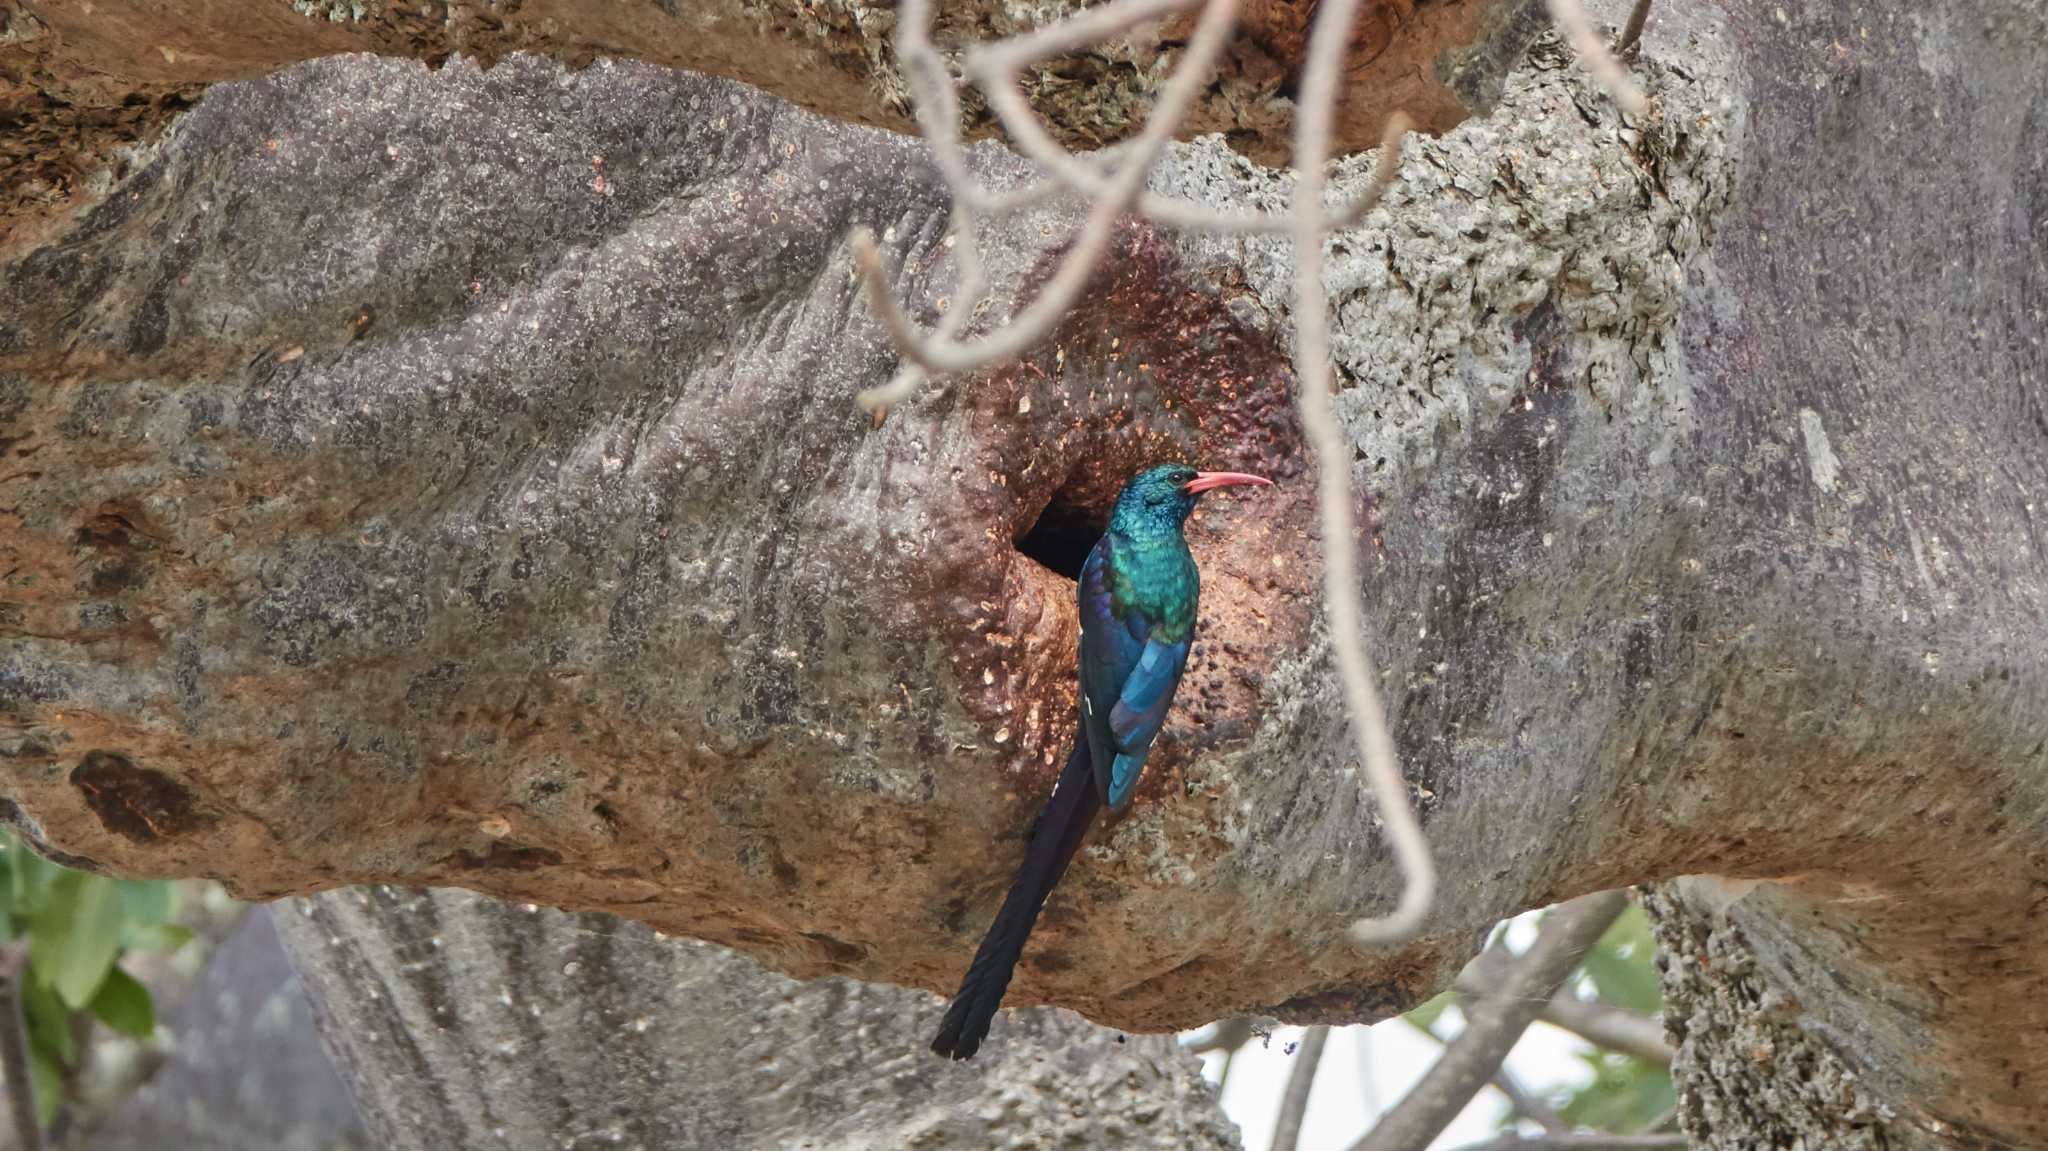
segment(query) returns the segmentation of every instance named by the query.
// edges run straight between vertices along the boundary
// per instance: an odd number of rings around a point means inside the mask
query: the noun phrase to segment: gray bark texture
[[[1756,947],[1740,924],[1750,917],[1735,908],[1756,887],[1699,877],[1672,882],[1644,900],[1657,926],[1667,1028],[1679,1044],[1673,1072],[1683,1083],[1681,1123],[1711,1148],[1757,1147],[1865,1151],[1969,1144],[1968,1134],[1899,1123],[1890,1084],[1863,1078],[1852,1060],[1854,1037],[1831,1033],[1808,1018],[1786,988],[1810,982],[1819,972],[1787,969],[1787,965],[1805,966],[1797,944],[1775,939]]]
[[[874,426],[850,401],[897,365],[853,284],[845,232],[874,225],[898,292],[928,322],[953,305],[946,194],[914,140],[818,117],[732,83],[603,59],[578,73],[518,55],[489,70],[344,56],[213,89],[105,195],[9,247],[0,281],[0,740],[7,814],[45,852],[125,874],[210,874],[255,897],[363,883],[452,886],[629,918],[740,949],[776,970],[950,990],[1006,882],[1069,734],[1075,630],[1063,565],[1133,467],[1173,455],[1277,476],[1274,492],[1212,500],[1190,534],[1205,575],[1201,646],[1137,807],[1094,836],[1050,906],[1011,995],[1154,1031],[1246,1012],[1334,1022],[1378,1017],[1443,984],[1498,916],[1585,892],[1692,875],[1762,883],[1728,908],[1781,1015],[1883,1098],[1906,1145],[2035,1146],[2048,1141],[2048,918],[2048,598],[2041,501],[2048,496],[2048,16],[2033,2],[1728,5],[1660,3],[1634,70],[1655,103],[1629,124],[1550,38],[1504,79],[1497,108],[1414,145],[1384,206],[1329,247],[1334,346],[1367,529],[1358,540],[1319,540],[1290,397],[1287,245],[1120,227],[1115,258],[1065,327],[1021,363],[938,386]],[[1316,603],[1320,554],[1356,546],[1392,725],[1444,879],[1426,937],[1370,954],[1343,945],[1348,920],[1391,907],[1398,883],[1357,773]],[[1154,186],[1223,206],[1281,206],[1288,181],[1209,137],[1172,148]],[[1079,217],[1057,204],[986,229],[999,291],[975,322],[999,324],[1046,274]],[[390,1067],[325,991],[359,1083],[395,1084],[378,1109],[471,1108]],[[1709,1146],[1754,1146],[1724,1111],[1694,1106],[1687,1120]],[[974,162],[998,186],[1026,171],[988,144]]]
[[[280,903],[279,925],[303,978],[327,1014],[324,1026],[384,1151],[438,1151],[445,1148],[794,1149],[1235,1148],[1239,1141],[1195,1059],[1168,1036],[1119,1036],[1053,1007],[1012,1012],[1001,1043],[970,1065],[935,1059],[924,1049],[945,1005],[928,993],[838,978],[796,983],[714,944],[671,938],[609,916],[516,906],[465,892],[362,888]]]

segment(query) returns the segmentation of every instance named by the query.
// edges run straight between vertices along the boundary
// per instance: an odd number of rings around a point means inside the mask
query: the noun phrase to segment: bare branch
[[[1503,1064],[1494,1074],[1489,1082],[1508,1099],[1514,1113],[1532,1119],[1550,1133],[1570,1130],[1570,1125],[1564,1118],[1528,1092]],[[1448,1042],[1432,1028],[1410,1017],[1404,1017],[1412,1028],[1439,1044]]]
[[[1325,593],[1331,638],[1367,778],[1383,818],[1405,887],[1394,911],[1384,918],[1357,920],[1346,932],[1351,941],[1362,946],[1403,940],[1417,932],[1434,899],[1435,868],[1401,774],[1365,647],[1351,508],[1350,455],[1334,412],[1326,294],[1322,280],[1325,222],[1322,200],[1338,73],[1358,0],[1331,0],[1320,8],[1311,36],[1296,129],[1295,156],[1297,183],[1294,200],[1296,370],[1300,418],[1318,464],[1318,497],[1324,552]],[[1373,183],[1382,186],[1398,158],[1394,146],[1383,150]]]
[[[1569,987],[1561,987],[1542,1007],[1538,1018],[1582,1037],[1597,1046],[1628,1054],[1667,1067],[1674,1057],[1658,1018],[1603,1002],[1578,998]],[[1463,994],[1483,997],[1489,988],[1505,979],[1515,959],[1497,940],[1462,970],[1454,986]]]
[[[4,1074],[8,1105],[14,1136],[14,1146],[22,1151],[41,1151],[43,1144],[29,1050],[24,1002],[26,986],[28,953],[26,940],[19,940],[0,950],[0,999],[4,999],[6,1015],[0,1022],[0,1074]]]
[[[1651,5],[1651,0],[1636,0],[1626,24],[1616,42],[1614,50],[1617,57],[1627,57],[1639,46]]]
[[[1606,89],[1623,111],[1631,115],[1639,115],[1647,104],[1643,93],[1619,62],[1607,49],[1578,0],[1547,0],[1551,15],[1587,68]]]
[[[1596,1045],[1636,1057],[1655,1064],[1669,1066],[1675,1053],[1665,1039],[1660,1019],[1609,1004],[1580,999],[1564,989],[1543,1006],[1539,1017],[1544,1021],[1572,1032]]]
[[[1561,906],[1545,919],[1538,939],[1517,961],[1502,983],[1465,1007],[1467,1025],[1412,1091],[1383,1116],[1379,1123],[1353,1146],[1352,1151],[1419,1151],[1456,1116],[1492,1076],[1551,995],[1566,980],[1629,901],[1625,890],[1586,895]]]
[[[1533,1120],[1551,1134],[1567,1132],[1571,1124],[1541,1100],[1532,1095],[1506,1067],[1502,1065],[1489,1081],[1507,1097],[1515,1114]]]
[[[1295,1151],[1316,1073],[1328,1039],[1330,1027],[1322,1025],[1309,1027],[1297,1052],[1284,1093],[1271,1145],[1271,1151]]]
[[[1244,1045],[1253,1036],[1254,1020],[1248,1016],[1232,1016],[1210,1025],[1206,1032],[1200,1035],[1188,1044],[1188,1050],[1198,1056],[1216,1051],[1231,1052]]]

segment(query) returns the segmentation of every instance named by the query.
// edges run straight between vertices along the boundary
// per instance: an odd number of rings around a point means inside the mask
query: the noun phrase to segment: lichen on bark
[[[1682,1086],[1679,1121],[1697,1146],[1708,1151],[1742,1151],[1762,1147],[1799,1151],[1893,1151],[1941,1145],[1900,1120],[1892,1105],[1857,1074],[1825,1037],[1804,1030],[1798,1001],[1763,968],[1740,927],[1726,916],[1727,904],[1744,886],[1705,878],[1676,881],[1644,894],[1658,943],[1666,1028],[1677,1050],[1672,1072]]]

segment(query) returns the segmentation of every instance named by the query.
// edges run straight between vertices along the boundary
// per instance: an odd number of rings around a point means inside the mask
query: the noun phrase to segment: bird
[[[932,1043],[932,1051],[958,1061],[973,1057],[986,1037],[1026,941],[1048,895],[1063,874],[1098,812],[1106,806],[1115,815],[1127,809],[1156,737],[1162,729],[1191,648],[1199,599],[1199,573],[1183,533],[1184,523],[1204,493],[1233,485],[1271,486],[1266,477],[1240,472],[1206,472],[1175,462],[1139,471],[1120,492],[1105,530],[1082,567],[1076,592],[1080,624],[1078,729],[1062,773],[1031,834],[1024,861],[972,961]]]

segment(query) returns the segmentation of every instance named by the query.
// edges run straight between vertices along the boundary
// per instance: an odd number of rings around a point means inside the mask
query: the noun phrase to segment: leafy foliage
[[[1653,965],[1654,942],[1647,918],[1641,908],[1632,906],[1611,926],[1585,958],[1581,971],[1590,979],[1599,998],[1607,1003],[1640,1012],[1654,1014],[1662,1007],[1660,978]]]
[[[82,872],[66,870],[49,885],[46,898],[27,924],[30,941],[30,964],[37,981],[54,989],[66,1006],[76,1011],[88,1004],[109,972],[120,950],[121,903],[111,881]]]
[[[1405,1013],[1404,1018],[1411,1024],[1432,1036],[1436,1035],[1437,1022],[1446,1011],[1457,1003],[1458,997],[1456,991],[1446,990]]]
[[[1634,1056],[1610,1051],[1595,1051],[1581,1056],[1593,1071],[1593,1081],[1552,1101],[1567,1121],[1604,1131],[1625,1132],[1642,1131],[1669,1111],[1676,1102],[1675,1088],[1668,1068]],[[1653,961],[1655,947],[1647,917],[1640,907],[1632,906],[1612,925],[1586,957],[1580,970],[1598,999],[1611,1005],[1654,1015],[1662,1010],[1661,982]]]
[[[1624,1132],[1642,1131],[1663,1116],[1676,1102],[1675,1089],[1668,1069],[1631,1056],[1603,1050],[1581,1055],[1594,1072],[1593,1082],[1566,1095],[1557,1111],[1571,1123],[1605,1131]]]
[[[118,965],[119,956],[130,951],[174,949],[190,939],[190,931],[170,921],[176,909],[171,883],[120,880],[65,868],[37,856],[10,834],[0,833],[0,939],[28,939],[28,960],[22,995],[38,1110],[44,1125],[52,1118],[85,1054],[82,1043],[94,1018],[119,1034],[145,1039],[155,1031],[154,1007],[147,989]]]
[[[148,989],[119,967],[114,967],[87,1006],[92,1015],[114,1030],[132,1038],[148,1038],[155,1030],[154,1007]]]

